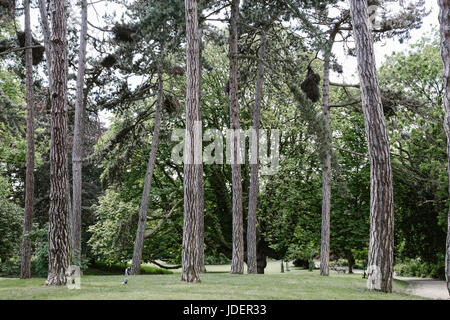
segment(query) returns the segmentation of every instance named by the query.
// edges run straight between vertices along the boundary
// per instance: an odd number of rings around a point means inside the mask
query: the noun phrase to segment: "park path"
[[[437,280],[429,278],[407,277],[394,276],[394,279],[402,280],[408,283],[408,287],[405,292],[410,295],[420,296],[431,299],[440,300],[450,300],[449,294],[447,289],[446,282],[442,280]],[[354,270],[354,273],[363,273],[363,270]]]
[[[400,280],[406,281],[409,285],[406,291],[407,294],[419,296],[432,299],[439,300],[450,300],[449,295],[445,281],[426,278],[418,278],[400,277],[396,276],[393,278]]]

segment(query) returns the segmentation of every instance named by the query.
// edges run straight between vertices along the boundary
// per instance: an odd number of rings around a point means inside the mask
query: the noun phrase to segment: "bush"
[[[49,266],[48,257],[48,242],[39,242],[36,247],[33,257],[32,262],[32,273],[34,276],[41,277],[47,277],[48,273],[48,264]]]
[[[219,253],[218,255],[210,256],[205,256],[205,264],[208,265],[223,265],[228,264],[232,261],[226,257],[223,253]]]
[[[19,277],[20,275],[20,271],[21,267],[20,263],[18,259],[9,259],[11,260],[2,261],[0,264],[0,276],[3,277]]]
[[[395,265],[394,268],[395,273],[399,276],[410,277],[435,278],[440,279],[445,279],[445,264],[443,259],[439,259],[438,263],[434,264],[426,262],[423,262],[419,259],[409,259]]]
[[[296,267],[306,269],[310,268],[309,267],[309,260],[302,259],[298,258],[293,261],[293,265]]]
[[[126,268],[132,266],[127,263],[121,263],[109,264],[101,261],[97,261],[89,266],[89,268],[83,273],[87,275],[102,274],[124,274]],[[169,270],[164,269],[152,266],[147,266],[143,265],[145,266],[141,266],[141,274],[172,274],[173,272]]]

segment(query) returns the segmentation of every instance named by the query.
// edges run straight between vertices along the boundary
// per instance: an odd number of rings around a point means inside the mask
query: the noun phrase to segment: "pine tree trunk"
[[[75,111],[74,130],[72,156],[73,198],[73,202],[71,218],[71,238],[72,260],[74,264],[81,265],[81,214],[82,192],[82,162],[83,152],[82,143],[84,132],[84,122],[83,118],[84,112],[84,78],[86,62],[87,28],[87,0],[81,0],[81,20],[80,41],[78,63],[78,69],[76,85],[76,98]]]
[[[154,120],[154,130],[152,140],[152,144],[148,162],[143,191],[140,205],[138,225],[135,242],[131,270],[131,274],[137,275],[140,274],[140,268],[142,260],[143,245],[145,233],[148,207],[150,195],[152,179],[155,165],[158,146],[161,119],[160,118],[162,100],[163,90],[163,82],[161,70],[158,70],[158,90],[156,108]]]
[[[358,63],[366,136],[368,144],[371,173],[370,224],[370,235],[368,265],[368,279],[367,286],[369,290],[379,290],[385,292],[392,292],[394,229],[392,172],[390,157],[389,142],[386,130],[374,54],[372,34],[369,28],[367,2],[358,0],[350,0],[351,15]]]
[[[184,153],[184,217],[183,232],[182,255],[182,275],[181,280],[188,282],[200,282],[198,266],[199,249],[199,225],[198,221],[200,214],[199,209],[200,209],[198,192],[201,188],[199,179],[200,175],[202,157],[201,150],[202,143],[201,139],[200,95],[199,91],[200,73],[199,49],[197,7],[197,0],[185,0],[186,27],[187,49],[187,78],[186,101],[186,131]]]
[[[46,57],[46,63],[48,75],[49,87],[50,87],[52,82],[51,75],[51,67],[50,46],[50,35],[48,19],[48,13],[45,0],[39,0],[39,7],[41,19],[42,29],[43,34],[44,38],[44,46]]]
[[[328,149],[323,163],[322,172],[322,213],[321,236],[320,265],[320,274],[323,276],[329,276],[330,234],[330,217],[331,195],[331,148]],[[323,98],[322,96],[323,111],[326,124],[331,133],[331,125],[329,103],[329,76],[330,60],[332,48],[337,33],[337,29],[333,29],[330,35],[329,41],[324,56],[324,63],[323,90]]]
[[[444,99],[443,100],[445,113],[444,128],[447,138],[448,169],[449,180],[450,182],[450,0],[439,0],[438,2],[440,7],[439,16],[441,39],[441,55],[443,62]],[[450,210],[448,213],[448,226],[446,246],[446,264],[445,268],[447,287],[450,296]],[[450,186],[449,188],[449,195],[450,193]]]
[[[25,206],[21,259],[21,272],[20,277],[23,279],[31,277],[31,240],[28,235],[32,228],[33,209],[34,189],[34,112],[33,89],[32,49],[26,49],[25,53],[26,65],[26,90],[27,112],[27,130],[26,132],[27,140],[26,175]],[[25,46],[30,48],[31,44],[30,9],[30,0],[24,0],[25,11]]]
[[[253,112],[253,126],[251,146],[252,150],[250,181],[249,196],[249,203],[247,227],[247,270],[248,274],[257,274],[257,242],[257,212],[258,204],[259,182],[259,174],[258,170],[259,166],[259,140],[260,114],[262,95],[262,90],[264,71],[265,39],[264,32],[261,32],[257,76],[255,99],[255,104]]]
[[[242,188],[241,179],[241,172],[239,147],[239,131],[240,127],[239,120],[238,89],[238,82],[237,78],[238,68],[238,33],[237,26],[239,14],[239,0],[232,0],[231,8],[230,31],[230,46],[229,50],[230,64],[229,80],[230,88],[229,92],[230,108],[230,126],[234,133],[231,138],[232,140],[232,154],[231,159],[232,173],[233,211],[232,244],[233,242],[231,274],[243,274],[244,268],[244,251],[243,228]]]
[[[199,165],[199,178],[198,176],[199,182],[198,203],[199,209],[198,211],[199,215],[197,221],[199,225],[198,229],[199,235],[198,241],[199,253],[197,261],[197,268],[198,272],[202,273],[206,272],[205,264],[204,251],[204,240],[205,236],[204,223],[204,197],[203,174],[203,165],[201,162]],[[202,65],[201,61],[202,53],[202,38],[203,32],[200,27],[198,31],[199,37],[199,90],[199,112],[201,116],[201,101],[202,97],[201,90]]]
[[[50,49],[52,81],[50,88],[51,90],[51,135],[50,158],[51,169],[50,180],[49,237],[49,264],[48,277],[46,283],[48,285],[64,285],[66,282],[66,274],[69,264],[69,249],[70,247],[68,217],[67,185],[66,122],[66,66],[67,55],[66,46],[66,35],[65,2],[61,0],[51,0],[51,24]]]

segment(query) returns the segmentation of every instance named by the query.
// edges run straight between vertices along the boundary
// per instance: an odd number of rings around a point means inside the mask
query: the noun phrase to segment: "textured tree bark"
[[[25,279],[31,277],[31,240],[27,234],[32,230],[33,207],[34,191],[34,155],[35,151],[34,144],[34,112],[33,87],[32,48],[25,50],[26,68],[26,90],[27,112],[27,129],[26,133],[27,141],[27,154],[26,161],[25,206],[23,232],[21,259],[21,269],[20,278]],[[25,46],[30,48],[31,44],[30,9],[30,0],[24,0],[25,28]]]
[[[67,189],[67,181],[66,118],[66,81],[67,83],[66,66],[67,55],[66,46],[66,26],[64,1],[60,0],[51,0],[51,22],[50,51],[52,80],[50,88],[51,92],[51,136],[50,159],[51,166],[50,181],[49,237],[49,264],[48,277],[46,283],[48,285],[64,285],[66,282],[66,274],[69,264],[69,250],[70,245],[69,236]]]
[[[199,215],[197,221],[199,225],[198,230],[199,234],[198,241],[199,253],[197,261],[197,269],[199,273],[204,273],[206,272],[204,256],[204,240],[205,236],[204,227],[204,197],[203,174],[203,163],[199,163],[199,175],[198,179],[199,183],[198,202],[199,209],[198,211]],[[199,37],[199,83],[198,81],[199,89],[199,113],[201,116],[201,100],[202,96],[201,91],[202,65],[201,61],[202,53],[202,36],[203,32],[200,27],[198,31]]]
[[[350,5],[353,28],[353,34],[355,41],[361,89],[363,111],[365,122],[365,131],[368,144],[371,173],[370,222],[370,235],[368,265],[368,276],[367,289],[372,290],[379,290],[385,292],[392,292],[394,228],[392,175],[389,146],[389,142],[386,130],[382,104],[375,62],[372,34],[369,28],[367,2],[358,0],[350,0]]]
[[[232,171],[233,211],[232,257],[231,274],[243,274],[244,268],[244,251],[243,228],[242,188],[241,179],[241,169],[239,161],[239,132],[240,126],[239,122],[238,87],[237,72],[238,74],[238,33],[237,26],[239,14],[239,0],[232,0],[231,7],[230,32],[230,40],[229,49],[230,65],[229,80],[230,88],[229,92],[230,108],[230,126],[234,133],[231,138],[232,140]]]
[[[156,157],[158,146],[161,119],[160,118],[162,100],[163,90],[163,82],[161,70],[158,70],[158,90],[156,108],[154,120],[154,130],[152,140],[152,144],[148,162],[143,191],[140,205],[138,225],[134,246],[133,259],[132,258],[131,274],[137,275],[140,274],[140,268],[142,260],[143,243],[144,241],[148,208],[153,174],[156,161]]]
[[[322,174],[322,213],[321,236],[320,265],[320,274],[323,276],[329,276],[330,234],[330,218],[331,196],[331,147],[327,152],[323,163]],[[331,52],[338,29],[334,28],[330,34],[329,40],[324,55],[324,64],[323,89],[322,87],[323,95],[322,99],[323,111],[326,124],[331,133],[331,126],[329,102],[329,73]]]
[[[197,0],[185,0],[187,51],[187,78],[186,101],[186,131],[184,153],[184,217],[183,232],[182,255],[182,275],[181,280],[188,282],[200,282],[198,266],[199,249],[199,225],[198,221],[200,214],[199,198],[198,193],[201,188],[199,179],[200,175],[201,153],[201,136],[200,100],[199,85],[200,79],[199,62],[199,49],[197,7]]]
[[[51,71],[50,73],[51,67],[50,46],[50,32],[48,20],[48,14],[45,0],[39,0],[39,7],[41,19],[42,29],[43,34],[44,38],[44,46],[46,57],[46,63],[48,75],[49,82],[49,86],[50,88],[52,82],[51,75]]]
[[[81,213],[82,191],[82,162],[83,152],[82,143],[84,132],[84,79],[86,63],[87,28],[87,0],[81,0],[81,23],[78,68],[76,86],[76,99],[75,110],[74,131],[72,156],[73,202],[70,227],[71,235],[71,240],[72,260],[74,264],[81,265]]]
[[[450,0],[438,0],[440,10],[439,13],[440,30],[441,38],[441,55],[443,62],[444,100],[443,101],[445,114],[444,123],[444,129],[446,133],[447,139],[448,169],[449,180],[450,182]],[[450,296],[450,210],[448,216],[448,227],[446,245],[446,264],[445,268],[447,288]],[[450,186],[449,188],[449,195],[450,193]]]
[[[251,171],[250,178],[249,199],[247,229],[247,272],[250,274],[257,274],[257,252],[256,248],[257,234],[257,212],[258,204],[259,182],[259,174],[258,170],[259,166],[259,140],[260,114],[262,95],[262,91],[264,71],[265,39],[264,31],[260,33],[260,43],[258,64],[256,90],[255,95],[255,104],[253,112],[252,150]]]

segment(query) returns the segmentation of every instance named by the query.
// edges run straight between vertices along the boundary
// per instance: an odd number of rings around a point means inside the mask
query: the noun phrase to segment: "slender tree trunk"
[[[352,252],[350,251],[348,251],[346,255],[347,256],[348,266],[348,273],[351,274],[353,273],[353,265],[355,264],[355,260]]]
[[[50,32],[48,18],[48,13],[45,0],[39,0],[39,7],[41,19],[42,29],[43,34],[44,38],[44,45],[46,57],[46,63],[48,75],[49,83],[49,87],[51,87],[52,80],[51,77],[51,67],[50,46]]]
[[[23,236],[21,258],[21,271],[20,278],[25,279],[31,277],[31,240],[28,235],[32,228],[33,209],[34,189],[34,113],[33,88],[32,48],[25,50],[26,68],[26,89],[27,111],[27,146],[26,171],[25,209],[23,231]],[[31,44],[30,9],[30,0],[24,0],[25,12],[25,46],[30,48]]]
[[[366,136],[368,144],[371,173],[370,222],[370,235],[368,265],[368,276],[367,289],[372,290],[379,290],[385,292],[392,292],[394,229],[392,171],[391,165],[388,134],[387,136],[375,61],[372,35],[369,27],[367,2],[358,0],[350,0],[351,15],[358,63]]]
[[[231,274],[243,274],[244,268],[244,251],[243,228],[242,188],[241,179],[240,153],[239,138],[239,131],[240,127],[239,120],[238,89],[238,82],[237,78],[238,70],[238,33],[237,26],[239,14],[239,0],[232,0],[231,9],[230,32],[230,46],[229,50],[230,64],[229,80],[230,88],[229,92],[230,106],[230,126],[233,131],[232,138],[232,164],[231,162],[232,170],[233,214],[233,226],[232,243],[233,241]]]
[[[204,240],[205,236],[204,223],[204,197],[203,174],[203,163],[199,163],[199,175],[198,179],[199,183],[198,202],[199,209],[198,211],[199,215],[197,220],[199,224],[199,236],[198,241],[199,253],[197,263],[197,269],[201,274],[206,272],[204,256]],[[202,50],[202,36],[203,32],[200,27],[198,31],[199,35],[199,89],[199,112],[201,117],[201,97],[202,99],[201,88],[202,64],[201,62]]]
[[[142,260],[143,243],[144,241],[147,217],[148,208],[153,174],[156,161],[156,157],[158,146],[161,119],[160,118],[162,100],[163,90],[163,83],[161,70],[159,68],[158,73],[158,88],[156,108],[154,122],[154,130],[152,140],[152,144],[148,162],[143,191],[140,205],[138,225],[135,242],[131,269],[131,273],[136,275],[140,273],[140,268]]]
[[[199,225],[198,221],[200,214],[199,198],[198,193],[201,188],[199,179],[202,159],[201,148],[202,143],[201,138],[200,95],[199,91],[200,73],[199,49],[197,7],[197,0],[185,0],[186,27],[187,49],[187,79],[186,102],[186,131],[184,153],[184,217],[183,232],[182,255],[182,275],[181,280],[188,282],[200,282],[198,266],[199,248]]]
[[[66,282],[66,274],[69,264],[70,243],[69,238],[67,189],[66,120],[66,65],[67,56],[66,45],[66,26],[64,1],[60,0],[51,0],[51,24],[50,49],[52,81],[50,86],[51,92],[51,136],[50,159],[51,168],[50,177],[50,198],[49,221],[49,266],[48,277],[46,283],[48,285],[64,285]]]
[[[322,173],[322,214],[321,237],[320,264],[320,274],[323,276],[329,276],[330,235],[330,218],[331,196],[331,147],[327,151],[323,164]],[[329,40],[324,55],[324,63],[323,90],[323,98],[322,96],[323,111],[326,125],[330,132],[330,140],[331,138],[331,126],[329,102],[329,75],[330,61],[332,49],[338,29],[334,28],[330,34]]]
[[[255,104],[253,112],[253,124],[252,139],[251,143],[252,147],[251,170],[250,178],[249,203],[247,229],[247,272],[250,274],[257,274],[257,233],[257,214],[258,204],[259,182],[259,174],[258,170],[259,166],[259,140],[260,114],[262,95],[262,91],[264,71],[265,39],[264,31],[260,33],[260,43],[258,64],[256,90],[255,97]]]
[[[81,23],[78,68],[76,86],[76,98],[75,109],[74,130],[72,156],[73,202],[71,218],[71,239],[72,259],[74,264],[81,265],[81,214],[82,192],[82,162],[83,152],[82,143],[84,132],[84,121],[83,117],[84,113],[84,79],[86,63],[87,29],[87,0],[81,0]]]
[[[447,138],[448,169],[449,180],[450,182],[450,0],[439,0],[438,2],[440,7],[439,16],[441,39],[441,55],[443,62],[444,99],[443,100],[445,113],[444,128]],[[447,287],[450,296],[450,210],[448,216],[448,229],[446,245],[446,266],[445,268]],[[449,195],[450,193],[450,186],[449,188]]]

